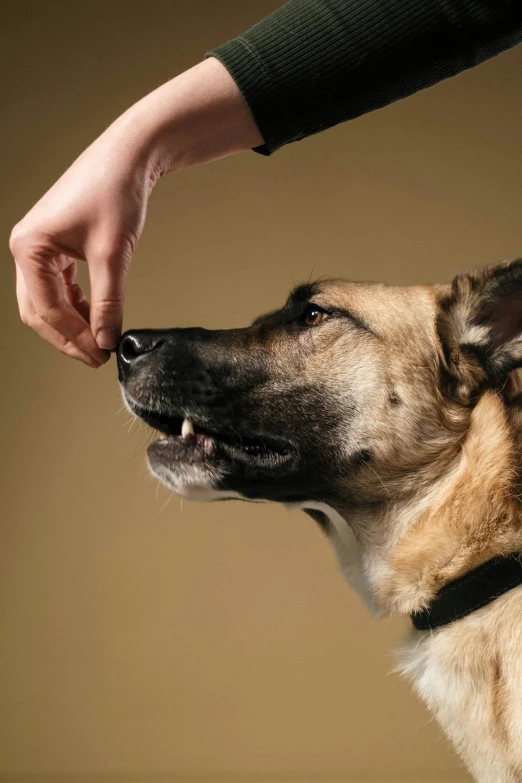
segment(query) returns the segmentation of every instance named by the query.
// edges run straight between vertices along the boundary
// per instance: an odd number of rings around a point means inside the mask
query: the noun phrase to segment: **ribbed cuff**
[[[224,65],[236,83],[253,116],[255,122],[264,140],[264,144],[254,148],[255,152],[268,156],[290,141],[294,135],[298,138],[279,86],[269,72],[255,48],[244,36],[240,36],[206,53],[205,57],[215,57]],[[274,117],[278,120],[275,124]]]

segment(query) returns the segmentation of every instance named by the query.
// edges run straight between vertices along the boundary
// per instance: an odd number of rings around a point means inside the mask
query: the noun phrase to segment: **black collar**
[[[522,583],[522,553],[514,553],[506,556],[498,556],[484,563],[473,570],[446,585],[440,590],[427,608],[410,615],[414,626],[419,630],[431,630],[446,625],[467,615],[491,602],[496,598]]]

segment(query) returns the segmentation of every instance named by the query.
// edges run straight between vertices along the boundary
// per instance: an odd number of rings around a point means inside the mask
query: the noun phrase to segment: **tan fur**
[[[477,779],[489,783],[522,780],[522,709],[518,708],[522,684],[522,592],[518,588],[471,615],[432,634],[415,633],[409,651],[404,657],[403,670],[411,675],[418,691],[434,711]],[[390,562],[390,573],[379,586],[380,600],[391,610],[406,611],[426,605],[440,587],[496,555],[522,551],[521,509],[518,495],[514,443],[502,400],[493,392],[487,392],[470,416],[470,425],[453,478],[441,487],[442,491],[430,509],[423,515],[394,549]]]
[[[472,413],[467,436],[462,445],[460,456],[450,478],[443,481],[438,492],[434,492],[431,506],[417,521],[413,529],[395,548],[390,563],[391,575],[378,587],[382,602],[391,606],[407,603],[414,609],[424,607],[442,586],[497,554],[504,554],[522,549],[522,531],[519,499],[512,495],[515,477],[513,445],[502,400],[493,392],[486,392]],[[410,598],[413,589],[416,597]]]
[[[350,524],[360,547],[361,566],[379,614],[407,614],[426,606],[442,586],[497,555],[522,551],[522,517],[520,479],[521,412],[518,380],[514,371],[506,372],[504,383],[490,383],[480,357],[466,346],[485,343],[490,333],[488,324],[472,322],[482,295],[478,280],[459,278],[457,295],[447,287],[398,289],[333,282],[323,284],[314,301],[325,306],[343,306],[365,321],[377,336],[362,334],[344,351],[342,336],[326,338],[315,361],[310,361],[306,369],[313,374],[329,372],[331,384],[346,383],[347,372],[360,389],[368,385],[368,411],[356,434],[360,441],[371,443],[374,459],[371,468],[348,482],[345,507],[335,509]],[[485,783],[514,783],[522,780],[522,588],[516,588],[473,614],[432,633],[414,632],[401,654],[401,669],[435,714],[478,782]],[[443,355],[440,333],[448,335],[447,358]],[[441,304],[454,294],[455,300],[441,316]],[[343,542],[333,535],[333,543],[339,551]]]

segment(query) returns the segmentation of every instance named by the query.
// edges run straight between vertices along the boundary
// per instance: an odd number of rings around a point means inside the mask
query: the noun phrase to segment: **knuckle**
[[[68,287],[72,295],[77,299],[82,301],[86,299],[85,295],[79,283],[67,283]]]
[[[25,237],[26,233],[20,223],[14,226],[11,232],[9,239],[9,246],[11,253],[15,256],[21,251],[22,247],[25,242]]]
[[[74,343],[70,340],[66,340],[66,341],[60,348],[61,352],[68,356],[72,358],[78,358],[78,350]]]
[[[124,235],[120,236],[105,238],[98,243],[95,249],[95,256],[110,264],[121,265],[125,266],[129,263],[135,248],[136,242],[132,237],[128,237]]]
[[[124,259],[129,261],[135,251],[138,239],[134,233],[130,233],[123,237],[121,241],[122,244],[121,249],[121,253]]]
[[[123,297],[117,296],[113,297],[107,297],[97,300],[93,305],[94,310],[99,314],[104,315],[119,315],[123,307]]]
[[[56,253],[56,249],[52,238],[45,236],[40,230],[26,226],[23,220],[12,229],[9,239],[9,248],[18,263],[24,267],[30,266],[35,273],[43,277],[50,275],[56,276],[62,269]]]
[[[23,324],[28,327],[30,328],[34,328],[35,322],[34,316],[32,314],[25,311],[20,311],[20,318]]]

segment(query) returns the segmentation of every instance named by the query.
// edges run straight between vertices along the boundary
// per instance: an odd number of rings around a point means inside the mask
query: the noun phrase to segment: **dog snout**
[[[122,336],[117,351],[117,358],[120,380],[125,380],[130,374],[140,358],[159,349],[164,342],[164,333],[160,330],[146,330],[133,330],[125,332]]]

